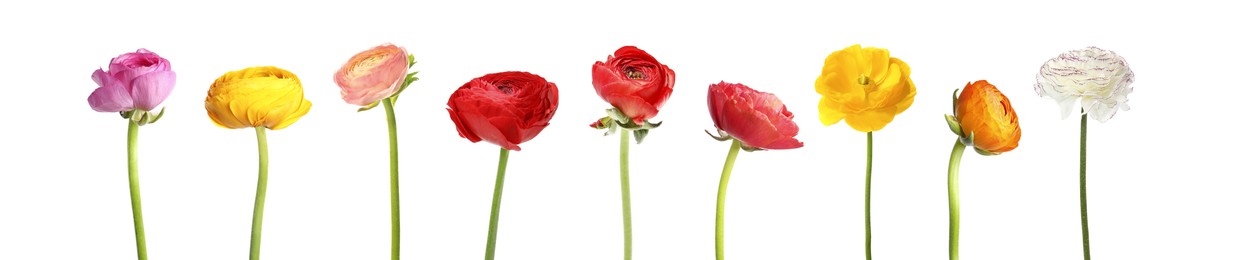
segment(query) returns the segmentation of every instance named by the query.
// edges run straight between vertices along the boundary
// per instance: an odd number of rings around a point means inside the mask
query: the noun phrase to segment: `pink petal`
[[[95,89],[88,98],[88,102],[92,109],[99,112],[118,112],[132,110],[133,106],[133,101],[126,90],[118,85],[112,85]]]
[[[132,83],[130,91],[133,101],[133,105],[135,108],[147,111],[151,111],[165,100],[169,95],[175,85],[176,75],[173,71],[165,71],[151,73],[137,77]]]

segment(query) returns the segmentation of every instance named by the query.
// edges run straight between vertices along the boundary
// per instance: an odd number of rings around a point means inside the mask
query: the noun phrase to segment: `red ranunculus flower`
[[[655,58],[639,48],[632,46],[625,46],[615,51],[614,55],[608,57],[606,62],[596,62],[593,66],[593,84],[598,95],[634,121],[638,125],[643,125],[646,120],[656,116],[660,108],[671,94],[675,81],[675,72],[668,67],[658,62]]]
[[[454,92],[448,101],[448,111],[460,135],[474,143],[483,140],[513,151],[520,151],[519,144],[531,140],[544,129],[557,110],[558,102],[558,90],[556,85],[537,75],[526,72],[498,72],[476,78],[465,84]]]
[[[721,82],[709,86],[708,101],[709,111],[715,126],[727,135],[737,139],[745,145],[752,148],[767,149],[790,149],[802,147],[803,143],[793,137],[798,133],[798,126],[792,121],[793,115],[777,97],[772,94],[754,90],[742,84]]]

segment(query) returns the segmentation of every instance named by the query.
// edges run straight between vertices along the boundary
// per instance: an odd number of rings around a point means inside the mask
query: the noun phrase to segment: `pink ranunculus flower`
[[[711,117],[717,128],[724,134],[737,139],[746,147],[771,150],[776,149],[790,149],[803,147],[803,143],[794,138],[798,133],[798,127],[792,120],[794,116],[777,97],[772,94],[754,90],[742,84],[721,82],[709,86],[707,100]]]
[[[123,54],[111,60],[109,70],[98,69],[93,73],[92,78],[99,86],[88,98],[88,103],[95,111],[104,112],[121,112],[134,110],[151,111],[162,103],[169,95],[175,85],[176,75],[172,70],[169,62],[155,53],[144,49],[139,49],[135,52]]]
[[[390,44],[384,44],[356,54],[348,60],[334,75],[334,80],[341,89],[341,96],[347,103],[362,106],[368,106],[391,96],[397,92],[406,78],[409,68],[409,59],[407,51],[403,48]]]

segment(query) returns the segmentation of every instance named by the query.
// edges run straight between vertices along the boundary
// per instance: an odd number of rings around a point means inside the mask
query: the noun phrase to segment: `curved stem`
[[[866,174],[865,197],[865,233],[866,237],[865,242],[865,249],[866,259],[870,260],[872,259],[871,248],[871,226],[870,211],[872,168],[873,137],[872,132],[867,132],[867,157]]]
[[[631,131],[627,129],[621,130],[620,155],[620,172],[622,201],[624,232],[624,260],[632,260],[632,233],[631,210],[630,196],[628,156],[629,146],[629,136]]]
[[[950,232],[949,233],[949,255],[951,260],[958,260],[958,245],[960,218],[960,206],[958,180],[958,170],[965,146],[961,141],[956,139],[956,143],[954,144],[949,163],[948,172],[948,188]]]
[[[1082,224],[1083,250],[1085,260],[1090,260],[1089,232],[1088,229],[1087,204],[1086,193],[1086,143],[1087,121],[1087,115],[1086,113],[1081,116],[1080,143],[1080,173],[1079,177],[1080,181],[1081,220]]]
[[[509,154],[509,150],[501,148],[498,168],[494,192],[490,217],[488,237],[485,258],[487,260],[493,260],[495,252],[499,214],[506,166]]]
[[[258,145],[259,162],[258,181],[251,230],[250,260],[258,260],[259,256],[261,239],[261,230],[266,192],[267,180],[268,158],[267,154],[266,127],[260,126],[255,128]]]
[[[398,152],[397,129],[394,109],[394,105],[390,97],[382,100],[386,114],[388,129],[390,159],[389,157],[390,171],[390,187],[391,219],[391,260],[400,260],[400,214],[398,164],[399,157]]]
[[[716,227],[715,240],[716,260],[724,260],[724,212],[726,191],[734,163],[741,146],[739,139],[734,139],[731,146],[723,168],[718,190],[716,210]]]
[[[134,224],[138,259],[143,260],[147,259],[143,220],[141,207],[140,190],[138,171],[137,146],[138,134],[138,123],[130,121],[128,129],[128,172],[130,191],[132,212]]]

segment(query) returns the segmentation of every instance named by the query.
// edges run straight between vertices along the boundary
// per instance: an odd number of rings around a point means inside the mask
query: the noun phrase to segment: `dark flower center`
[[[500,85],[496,87],[504,93],[509,95],[513,94],[514,90],[511,86],[507,85]]]
[[[858,83],[861,85],[869,85],[870,81],[870,78],[866,75],[861,75],[859,79],[858,78]]]
[[[624,69],[625,76],[630,79],[644,79],[645,75],[640,71],[635,68],[631,67],[628,67]]]

